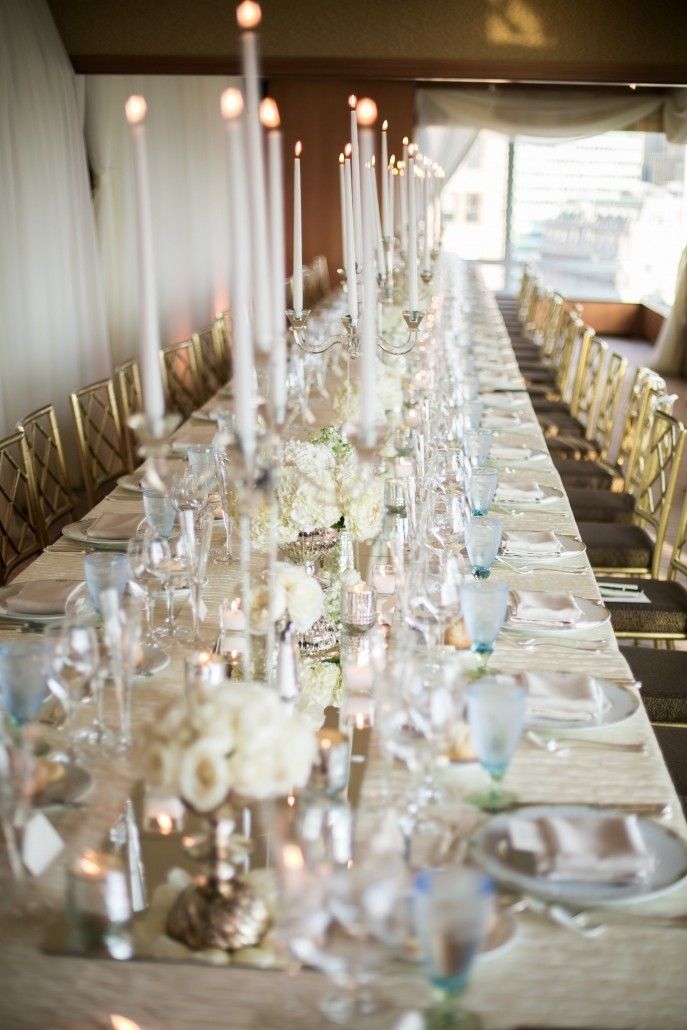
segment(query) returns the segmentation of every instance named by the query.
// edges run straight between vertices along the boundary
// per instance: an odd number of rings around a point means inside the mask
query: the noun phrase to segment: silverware
[[[552,754],[565,755],[572,749],[609,750],[622,752],[646,754],[648,750],[646,744],[639,742],[598,741],[593,739],[570,737],[559,739],[551,736],[543,735],[528,729],[525,734],[526,739],[535,746]]]
[[[637,815],[649,818],[671,818],[673,814],[673,808],[670,802],[640,802],[636,803],[624,802],[592,803],[585,801],[565,801],[566,805],[590,808],[595,810]],[[530,807],[547,806],[554,804],[551,800],[530,800],[518,802],[513,806],[513,810]]]
[[[643,929],[649,927],[661,929],[687,930],[687,914],[674,915],[643,912],[639,910],[632,911],[614,908],[597,908],[574,910],[560,903],[543,901],[530,895],[523,895],[509,906],[510,912],[529,911],[541,915],[558,925],[584,937],[593,938],[601,935],[611,926],[625,926]]]

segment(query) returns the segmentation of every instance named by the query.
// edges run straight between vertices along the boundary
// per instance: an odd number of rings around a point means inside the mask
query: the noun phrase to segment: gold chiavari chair
[[[129,419],[132,414],[142,411],[142,391],[138,363],[135,359],[131,359],[114,369],[113,377],[122,433],[125,442],[127,466],[130,472],[140,463],[136,452],[136,438],[129,425]]]
[[[687,432],[682,424],[664,411],[654,409],[650,432],[649,445],[644,454],[635,458],[632,475],[636,476],[639,483],[635,505],[633,526],[580,521],[578,531],[587,548],[587,555],[595,573],[605,576],[659,577],[662,550],[676,489]]]
[[[331,287],[329,270],[327,260],[324,255],[317,255],[313,260],[311,267],[314,280],[316,285],[317,297],[318,300],[324,299],[330,291]]]
[[[585,326],[580,339],[569,412],[540,416],[540,420],[546,436],[552,437],[549,447],[553,454],[562,451],[566,453],[571,449],[576,453],[576,444],[579,439],[589,442],[595,429],[594,416],[596,412],[603,383],[603,372],[608,348],[604,341],[597,337],[591,327]]]
[[[212,324],[193,334],[193,340],[196,353],[196,361],[198,376],[201,386],[201,403],[203,403],[216,393],[218,389],[228,381],[230,372],[228,337],[224,315],[219,315]]]
[[[160,351],[160,362],[169,409],[178,413],[186,420],[202,402],[201,385],[199,379],[194,339],[190,339],[168,346]]]
[[[83,388],[70,395],[72,409],[87,500],[91,508],[100,497],[128,468],[126,445],[124,441],[112,380],[105,379]]]
[[[12,574],[41,552],[46,542],[45,529],[37,502],[32,463],[25,460],[25,453],[22,447],[23,432],[19,430],[0,441],[0,584],[5,584]]]
[[[553,373],[553,386],[545,384],[532,384],[528,389],[534,409],[538,417],[554,412],[569,413],[575,384],[578,365],[576,359],[581,347],[585,331],[585,325],[574,310],[565,309],[559,324],[549,359],[550,366]]]
[[[62,526],[75,518],[75,500],[66,465],[63,448],[54,406],[46,405],[23,418],[16,427],[22,434],[20,444],[25,468],[31,468],[35,490],[36,501],[40,512],[47,542],[52,542],[58,537]]]
[[[535,282],[535,277],[532,269],[529,264],[525,264],[523,268],[516,304],[516,309],[521,321],[524,321],[529,305],[529,298]]]

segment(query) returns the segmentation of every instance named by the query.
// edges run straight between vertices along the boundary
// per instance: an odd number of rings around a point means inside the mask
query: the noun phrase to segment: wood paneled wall
[[[278,79],[269,83],[269,91],[279,105],[284,135],[286,175],[287,268],[290,274],[292,263],[292,242],[293,148],[299,138],[303,144],[302,169],[303,217],[303,256],[306,263],[319,253],[327,257],[333,282],[341,262],[341,244],[338,157],[350,135],[349,107],[346,100],[351,92],[371,96],[377,103],[379,115],[378,128],[385,117],[389,123],[389,153],[399,154],[403,135],[412,136],[414,120],[414,87],[411,83],[348,79],[320,82],[309,79]]]

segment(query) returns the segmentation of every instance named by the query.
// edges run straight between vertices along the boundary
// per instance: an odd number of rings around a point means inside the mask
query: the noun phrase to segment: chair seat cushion
[[[530,397],[535,413],[547,415],[551,413],[569,414],[569,406],[561,400],[543,393],[538,394],[531,391],[536,390],[536,384],[529,387],[527,391]],[[551,394],[553,390],[547,392]]]
[[[615,477],[608,469],[594,461],[584,460],[576,460],[572,458],[559,459],[554,456],[554,464],[561,477],[566,488],[580,487],[599,490],[611,491]]]
[[[590,522],[605,522],[625,524],[631,524],[635,506],[635,498],[629,493],[616,493],[606,490],[602,490],[579,488],[569,488],[567,492],[569,501],[576,520]]]
[[[593,568],[642,569],[650,569],[653,552],[653,542],[647,533],[638,526],[580,521],[578,525],[578,531],[587,548],[587,555]]]
[[[619,649],[629,665],[633,675],[642,685],[640,694],[651,722],[676,722],[687,723],[687,651],[657,649],[653,647],[624,646]]]
[[[585,430],[581,423],[570,414],[556,411],[547,412],[539,411],[540,421],[545,425],[555,426],[559,433],[574,437],[578,436],[583,439]],[[550,445],[555,448],[555,437]]]
[[[555,388],[555,378],[553,372],[549,369],[542,365],[525,367],[520,365],[521,372],[529,385],[538,387],[544,386]]]
[[[630,603],[621,601],[605,602],[611,613],[611,621],[615,631],[627,634],[634,632],[645,633],[687,635],[687,592],[678,582],[639,578],[637,579],[623,579],[622,583],[636,583],[650,599],[651,604],[641,603]]]
[[[680,726],[654,726],[654,731],[669,774],[674,785],[682,806],[683,812],[687,811],[687,728]]]

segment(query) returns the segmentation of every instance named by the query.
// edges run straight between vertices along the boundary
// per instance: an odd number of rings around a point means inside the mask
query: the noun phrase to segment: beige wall
[[[687,3],[683,0],[264,0],[262,40],[268,71],[295,71],[277,59],[300,59],[302,71],[343,73],[352,59],[379,76],[426,77],[506,77],[580,79],[591,77],[606,81],[687,82]],[[81,58],[175,58],[202,64],[205,70],[228,63],[237,48],[232,3],[227,0],[48,0],[70,56]]]

